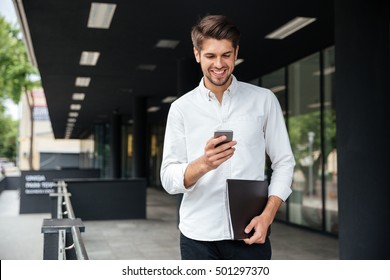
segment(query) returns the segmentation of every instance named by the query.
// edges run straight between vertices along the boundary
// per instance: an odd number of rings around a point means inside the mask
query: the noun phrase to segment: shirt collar
[[[203,77],[200,82],[199,85],[199,89],[201,93],[201,95],[208,99],[209,99],[211,95],[214,96],[214,95],[209,89],[205,87],[204,82],[204,77]],[[227,90],[228,93],[230,97],[234,95],[236,91],[238,84],[236,77],[233,74],[232,77],[232,81],[230,85]]]

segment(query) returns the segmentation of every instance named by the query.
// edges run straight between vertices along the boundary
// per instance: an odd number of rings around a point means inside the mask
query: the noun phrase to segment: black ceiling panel
[[[240,80],[248,81],[333,44],[333,1],[322,0],[318,1],[301,0],[295,1],[282,0],[264,1],[254,0],[228,1],[210,1],[200,0],[193,2],[179,0],[171,1],[144,0],[120,1],[103,1],[118,4],[109,30],[87,28],[88,15],[92,1],[68,0],[22,0],[38,66],[46,96],[55,138],[64,138],[72,94],[76,92],[87,93],[81,109],[71,137],[78,138],[96,122],[109,121],[112,112],[116,110],[125,115],[131,115],[133,96],[147,96],[154,100],[177,94],[177,60],[182,59],[193,59],[190,31],[193,24],[202,16],[209,14],[225,14],[235,21],[242,33],[239,56],[246,60],[235,69],[235,74]],[[293,35],[283,40],[268,40],[263,38],[267,34],[296,16],[308,16],[318,18],[315,22]],[[97,51],[101,53],[96,66],[79,66],[81,51]],[[172,39],[181,41],[175,49],[159,49],[154,46],[161,39]],[[85,88],[76,87],[74,83],[77,76],[91,77],[90,87]],[[156,64],[155,71],[140,70],[136,67],[140,64]],[[162,112],[166,114],[166,108]]]

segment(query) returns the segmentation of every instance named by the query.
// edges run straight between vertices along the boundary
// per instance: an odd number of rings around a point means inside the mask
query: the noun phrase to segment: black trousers
[[[268,236],[264,244],[256,244],[248,245],[243,241],[228,240],[216,241],[199,241],[188,238],[181,233],[180,238],[180,242],[181,256],[182,260],[270,260],[272,253],[271,244]]]

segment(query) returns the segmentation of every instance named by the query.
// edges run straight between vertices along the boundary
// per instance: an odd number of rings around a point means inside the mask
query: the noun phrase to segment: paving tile
[[[179,240],[179,231],[177,227],[177,198],[157,189],[148,188],[147,197],[147,219],[141,220],[83,221],[86,228],[82,235],[89,258],[93,260],[176,260],[180,259]],[[0,260],[17,260],[42,259],[43,251],[43,236],[41,232],[43,218],[50,218],[49,213],[37,214],[19,215],[19,191],[3,191],[0,195]],[[322,259],[327,260],[338,259],[338,239],[322,234],[276,222],[272,227],[271,239],[273,251],[273,260],[311,260]]]

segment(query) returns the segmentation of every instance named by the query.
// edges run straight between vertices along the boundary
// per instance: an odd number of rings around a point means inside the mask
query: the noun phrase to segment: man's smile
[[[210,72],[215,76],[223,76],[225,74],[226,70],[227,69],[211,69]]]

